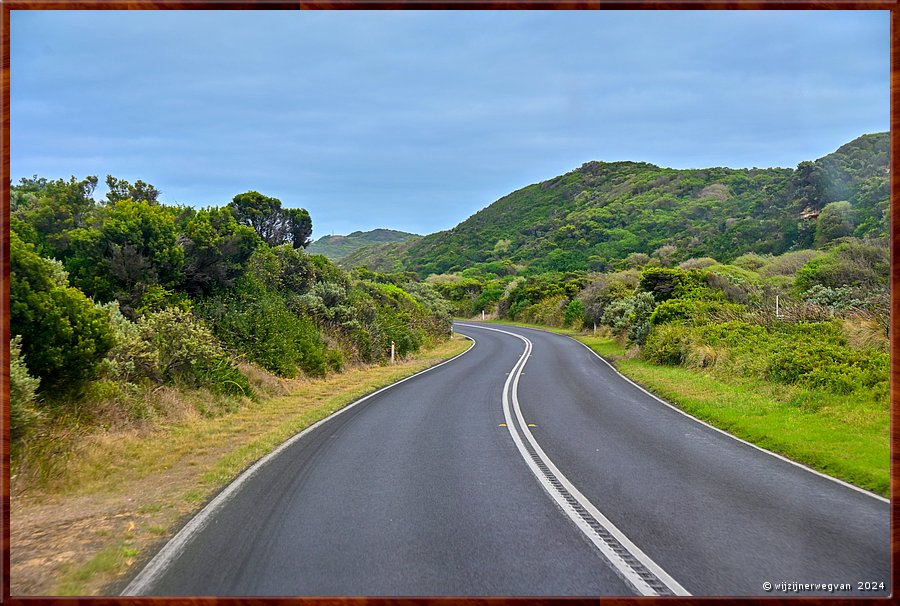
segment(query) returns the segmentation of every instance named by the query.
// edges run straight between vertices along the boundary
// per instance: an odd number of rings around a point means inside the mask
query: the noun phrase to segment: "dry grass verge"
[[[14,478],[11,502],[10,573],[11,595],[113,595],[199,507],[249,465],[295,433],[360,397],[467,350],[470,342],[457,335],[452,340],[395,365],[353,369],[321,379],[288,382],[261,375],[249,377],[256,389],[271,396],[218,417],[208,418],[186,415],[177,423],[147,424],[139,428],[83,433],[68,437],[69,455],[57,451],[53,456],[64,457],[64,474],[47,483],[26,475]],[[175,402],[177,394],[167,394]]]

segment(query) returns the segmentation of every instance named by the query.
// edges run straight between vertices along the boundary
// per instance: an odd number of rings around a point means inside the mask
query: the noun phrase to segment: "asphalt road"
[[[890,591],[889,507],[886,502],[818,475],[745,444],[673,410],[622,378],[585,347],[567,337],[521,328],[461,322],[455,329],[477,340],[469,353],[381,392],[308,431],[241,478],[187,525],[127,587],[123,595],[530,595],[855,595],[886,596]],[[850,590],[784,592],[779,583],[848,584]],[[857,583],[884,583],[884,590],[862,591]]]

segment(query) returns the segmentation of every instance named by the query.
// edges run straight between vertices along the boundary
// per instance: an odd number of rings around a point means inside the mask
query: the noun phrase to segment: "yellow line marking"
[[[527,425],[530,427],[536,427],[536,424],[530,423]]]
[[[507,427],[507,424],[506,423],[502,423],[498,425],[501,427]]]

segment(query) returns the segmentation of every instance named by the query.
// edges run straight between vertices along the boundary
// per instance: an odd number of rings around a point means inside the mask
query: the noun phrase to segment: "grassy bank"
[[[889,495],[889,412],[856,394],[843,395],[791,385],[777,384],[735,376],[726,379],[701,370],[657,365],[635,357],[627,356],[624,347],[611,338],[578,334],[571,330],[548,328],[524,323],[502,322],[507,324],[541,329],[572,336],[614,364],[619,371],[657,395],[688,413],[745,440],[823,472],[884,496]]]
[[[618,370],[654,393],[692,415],[752,443],[884,496],[889,493],[889,414],[862,400],[821,391],[734,377],[726,381],[709,373],[678,367],[659,366],[637,358],[626,358],[624,349],[612,339],[580,335],[578,339],[612,362]]]
[[[203,418],[142,431],[114,432],[86,437],[77,458],[67,462],[65,477],[50,483],[16,487],[11,503],[11,595],[97,595],[117,590],[132,570],[140,567],[199,507],[255,460],[268,453],[291,436],[360,397],[465,351],[471,343],[458,336],[438,347],[391,366],[375,366],[353,369],[321,379],[294,381],[289,395],[274,397],[216,418]]]

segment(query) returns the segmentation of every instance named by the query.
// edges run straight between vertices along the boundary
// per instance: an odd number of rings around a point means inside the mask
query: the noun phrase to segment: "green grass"
[[[838,396],[832,393],[735,377],[726,380],[710,373],[678,367],[659,366],[640,359],[625,359],[623,347],[610,338],[580,336],[576,338],[613,363],[620,372],[684,411],[749,442],[881,495],[889,496],[889,413],[860,394]]]
[[[125,542],[120,541],[107,546],[97,553],[83,565],[70,567],[61,577],[52,595],[69,596],[85,595],[85,589],[94,578],[101,575],[107,576],[121,573],[127,566],[128,560],[138,555],[138,550],[128,546]]]
[[[513,326],[537,329],[543,331],[572,336],[579,335],[578,331],[572,329],[566,328],[551,327],[539,325],[531,323],[511,321],[507,320],[490,320],[483,322],[489,324],[503,324]]]

